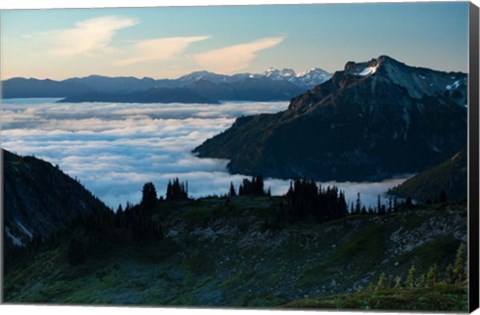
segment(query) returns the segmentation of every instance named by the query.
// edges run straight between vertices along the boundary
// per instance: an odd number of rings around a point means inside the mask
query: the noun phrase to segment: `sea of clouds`
[[[177,177],[183,181],[188,180],[190,197],[198,197],[215,194],[219,195],[227,193],[231,181],[237,187],[245,176],[228,174],[226,168],[227,160],[213,159],[198,159],[190,151],[207,139],[227,129],[238,116],[262,113],[272,113],[284,110],[289,106],[287,102],[230,102],[218,105],[192,104],[85,103],[56,103],[57,99],[2,99],[1,116],[1,146],[9,151],[23,155],[32,155],[58,165],[64,172],[77,179],[114,210],[121,203],[124,207],[126,202],[137,203],[141,198],[141,190],[144,183],[150,181],[154,183],[160,196],[164,195],[169,179]],[[350,202],[355,200],[357,192],[361,193],[362,201],[368,205],[377,205],[377,195],[402,182],[404,177],[376,183],[324,183],[324,185],[338,185],[345,193]],[[289,180],[266,179],[266,186],[271,188],[272,194],[284,194],[289,186]]]

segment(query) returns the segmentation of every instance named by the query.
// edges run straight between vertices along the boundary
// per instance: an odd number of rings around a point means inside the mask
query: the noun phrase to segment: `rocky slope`
[[[466,75],[462,73],[449,73],[408,66],[387,56],[381,56],[368,62],[358,63],[348,62],[343,71],[337,71],[330,80],[293,99],[287,111],[275,114],[244,117],[237,119],[230,129],[206,141],[194,150],[198,156],[231,159],[228,168],[231,173],[254,174],[283,178],[305,177],[320,180],[377,180],[390,177],[397,174],[418,172],[451,156],[466,144]]]
[[[375,284],[382,271],[391,277],[404,276],[408,269],[414,264],[419,274],[425,273],[431,265],[436,264],[442,277],[448,263],[454,262],[456,249],[467,240],[466,206],[462,204],[448,204],[417,208],[382,216],[351,216],[341,220],[315,225],[301,224],[279,227],[266,225],[271,209],[281,201],[277,198],[257,197],[233,197],[227,202],[222,197],[165,204],[160,208],[168,213],[164,218],[165,239],[148,244],[132,246],[118,241],[109,249],[88,257],[83,265],[69,266],[63,246],[50,248],[35,255],[35,259],[18,265],[7,274],[5,280],[5,301],[17,303],[39,302],[46,303],[74,303],[161,305],[253,307],[276,307],[298,300],[335,294],[346,294],[366,289],[370,284]]]
[[[8,255],[8,249],[13,245],[22,246],[36,236],[45,237],[65,227],[80,214],[87,214],[97,211],[106,211],[107,207],[89,192],[78,182],[68,176],[52,164],[30,156],[19,156],[2,149],[3,163],[2,173],[3,177],[3,208],[5,251]]]

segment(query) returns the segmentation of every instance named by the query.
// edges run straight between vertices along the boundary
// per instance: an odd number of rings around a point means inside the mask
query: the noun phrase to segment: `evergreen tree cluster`
[[[397,197],[389,197],[388,201],[388,205],[382,203],[380,194],[377,198],[377,203],[376,207],[368,206],[368,208],[364,205],[363,205],[361,201],[361,197],[360,193],[357,193],[357,197],[355,203],[352,202],[350,209],[350,214],[357,215],[383,215],[397,211],[399,207],[403,203],[398,202]]]
[[[188,199],[188,181],[184,183],[180,182],[178,178],[173,179],[173,183],[170,179],[169,182],[167,186],[166,199],[167,200],[169,201],[186,200]]]
[[[287,199],[286,211],[282,210],[285,219],[289,221],[309,221],[313,220],[317,222],[323,222],[342,218],[348,216],[348,210],[345,198],[344,193],[334,186],[325,188],[320,187],[313,181],[303,179],[291,182],[290,187],[286,195]],[[281,208],[285,207],[282,203]]]
[[[438,195],[433,198],[434,199],[430,198],[425,201],[426,204],[443,203],[447,202],[447,195],[445,190],[443,188],[438,194]]]
[[[113,243],[118,241],[115,224],[115,213],[112,211],[99,211],[94,209],[89,215],[81,214],[74,220],[72,222],[68,230],[71,231],[71,235],[67,250],[67,255],[69,263],[73,265],[80,264],[86,261],[91,254],[97,252],[105,250],[107,248]]]
[[[255,176],[250,180],[246,178],[242,180],[244,181],[240,184],[238,192],[238,195],[243,196],[249,195],[256,196],[270,196],[271,194],[270,189],[266,191],[264,188],[264,180],[262,175],[258,175],[260,176]],[[233,184],[231,184],[230,191],[230,195],[232,192]],[[234,193],[234,188],[233,191]]]
[[[396,289],[405,287],[408,288],[417,288],[415,287],[426,288],[432,287],[439,283],[443,283],[453,285],[462,285],[467,278],[466,270],[465,268],[466,260],[465,245],[462,243],[457,250],[456,255],[455,262],[448,265],[442,277],[437,264],[432,264],[426,273],[417,274],[417,270],[414,265],[411,266],[406,275],[405,281],[402,281],[402,277],[399,276],[394,279],[392,275],[386,276],[385,273],[380,274],[378,281],[375,287],[376,292],[377,291],[394,288]]]
[[[69,262],[73,265],[82,263],[87,260],[92,253],[104,250],[117,243],[130,243],[135,245],[158,241],[163,238],[163,234],[161,217],[161,206],[157,197],[157,192],[153,183],[149,182],[144,184],[142,191],[142,198],[140,203],[136,205],[127,204],[125,210],[120,204],[116,212],[110,211],[93,211],[88,215],[80,215],[72,223],[70,229],[72,234],[67,249],[67,254]]]
[[[86,258],[86,252],[83,243],[76,238],[75,236],[71,238],[69,245],[67,254],[68,256],[69,263],[72,265],[76,265],[85,262]]]
[[[148,243],[148,242],[162,239],[163,235],[161,221],[157,213],[155,213],[155,209],[148,208],[144,208],[142,204],[133,206],[127,205],[125,211],[116,211],[116,217],[115,224],[117,228],[127,230],[132,240],[136,244]]]

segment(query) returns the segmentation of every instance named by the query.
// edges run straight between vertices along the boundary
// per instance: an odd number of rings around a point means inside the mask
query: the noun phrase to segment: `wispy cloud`
[[[211,71],[223,73],[233,73],[247,68],[252,60],[256,57],[257,53],[261,51],[275,46],[282,42],[285,39],[282,37],[269,37],[260,39],[247,43],[229,46],[213,50],[195,55],[194,58],[197,63],[204,68]]]
[[[131,57],[120,60],[114,63],[116,66],[123,66],[149,61],[165,61],[170,60],[178,56],[187,49],[189,45],[195,42],[206,40],[210,36],[194,36],[192,37],[176,37],[152,39],[138,42],[132,47]]]
[[[133,18],[120,17],[116,16],[106,16],[86,20],[76,23],[74,27],[68,29],[56,30],[28,35],[28,37],[46,42],[51,46],[45,53],[55,56],[65,56],[88,55],[95,54],[99,52],[108,53],[116,50],[109,45],[116,31],[138,24],[138,20]]]

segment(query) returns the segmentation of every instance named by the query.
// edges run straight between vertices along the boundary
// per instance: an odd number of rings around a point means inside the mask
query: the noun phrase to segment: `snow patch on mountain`
[[[5,231],[7,236],[11,239],[12,243],[17,246],[23,246],[23,244],[21,240],[17,237],[15,236],[10,233],[10,229],[7,227],[5,227]]]
[[[23,224],[18,221],[17,220],[17,224],[19,227],[23,232],[24,233],[31,239],[33,239],[33,235]]]
[[[453,84],[449,85],[446,86],[447,91],[448,90],[457,89],[460,85],[460,81],[458,80],[456,80]]]
[[[379,66],[370,66],[372,67],[368,67],[362,70],[361,72],[357,73],[357,75],[362,76],[367,76],[373,74],[377,71],[377,67]]]

